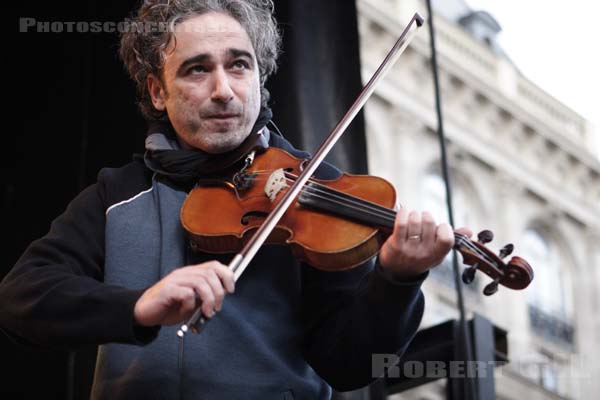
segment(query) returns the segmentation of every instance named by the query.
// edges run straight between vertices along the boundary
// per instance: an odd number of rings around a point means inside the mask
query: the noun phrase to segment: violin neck
[[[306,207],[325,212],[369,226],[379,228],[391,234],[393,229],[396,212],[395,211],[371,202],[328,187],[312,181],[306,184],[298,199],[299,203]]]
[[[369,226],[377,228],[387,234],[391,234],[394,228],[394,224],[397,212],[395,210],[387,208],[377,204],[336,190],[312,181],[308,183],[299,196],[298,200],[301,205],[347,219]],[[456,232],[454,233],[457,244],[468,238]]]

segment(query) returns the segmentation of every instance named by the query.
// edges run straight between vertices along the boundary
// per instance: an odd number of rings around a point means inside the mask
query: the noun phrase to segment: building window
[[[536,334],[545,338],[563,345],[573,346],[574,330],[572,323],[573,309],[573,302],[570,269],[566,267],[565,257],[562,257],[555,242],[549,239],[539,231],[535,229],[528,229],[525,233],[521,248],[524,256],[530,264],[534,267],[535,277],[527,291],[528,308],[531,327]]]

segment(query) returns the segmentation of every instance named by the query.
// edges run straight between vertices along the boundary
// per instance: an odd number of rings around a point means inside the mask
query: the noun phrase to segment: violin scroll
[[[490,231],[486,230],[478,233],[478,241],[473,241],[461,234],[455,233],[456,242],[455,246],[456,250],[460,252],[463,257],[463,263],[470,266],[463,271],[462,279],[465,284],[471,283],[474,280],[475,274],[479,269],[494,280],[484,287],[483,293],[488,296],[497,292],[499,284],[515,290],[520,290],[526,288],[533,279],[534,275],[533,270],[526,260],[517,256],[513,256],[507,264],[502,260],[513,252],[514,248],[513,244],[508,244],[501,249],[497,255],[484,245],[492,241],[494,234]]]

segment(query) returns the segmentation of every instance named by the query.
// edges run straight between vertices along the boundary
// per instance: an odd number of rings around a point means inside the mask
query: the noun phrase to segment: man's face
[[[149,77],[148,83],[154,106],[160,110],[165,110],[184,147],[198,148],[209,153],[222,153],[233,149],[240,145],[249,134],[257,118],[260,108],[260,87],[258,66],[253,46],[246,32],[236,20],[225,14],[212,12],[189,18],[177,26],[174,39],[167,48],[162,80],[154,76]]]

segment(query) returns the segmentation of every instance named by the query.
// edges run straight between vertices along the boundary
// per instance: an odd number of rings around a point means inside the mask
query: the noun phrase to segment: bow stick
[[[415,13],[395,44],[371,78],[362,90],[352,105],[321,145],[303,171],[285,193],[266,219],[240,252],[232,259],[228,266],[234,273],[234,280],[237,281],[284,214],[302,189],[305,184],[328,154],[372,94],[378,82],[386,75],[413,38],[417,29],[423,25],[424,19],[419,13]],[[183,337],[190,329],[195,333],[199,333],[210,319],[203,316],[199,305],[188,321],[181,326],[177,333],[178,337]]]

